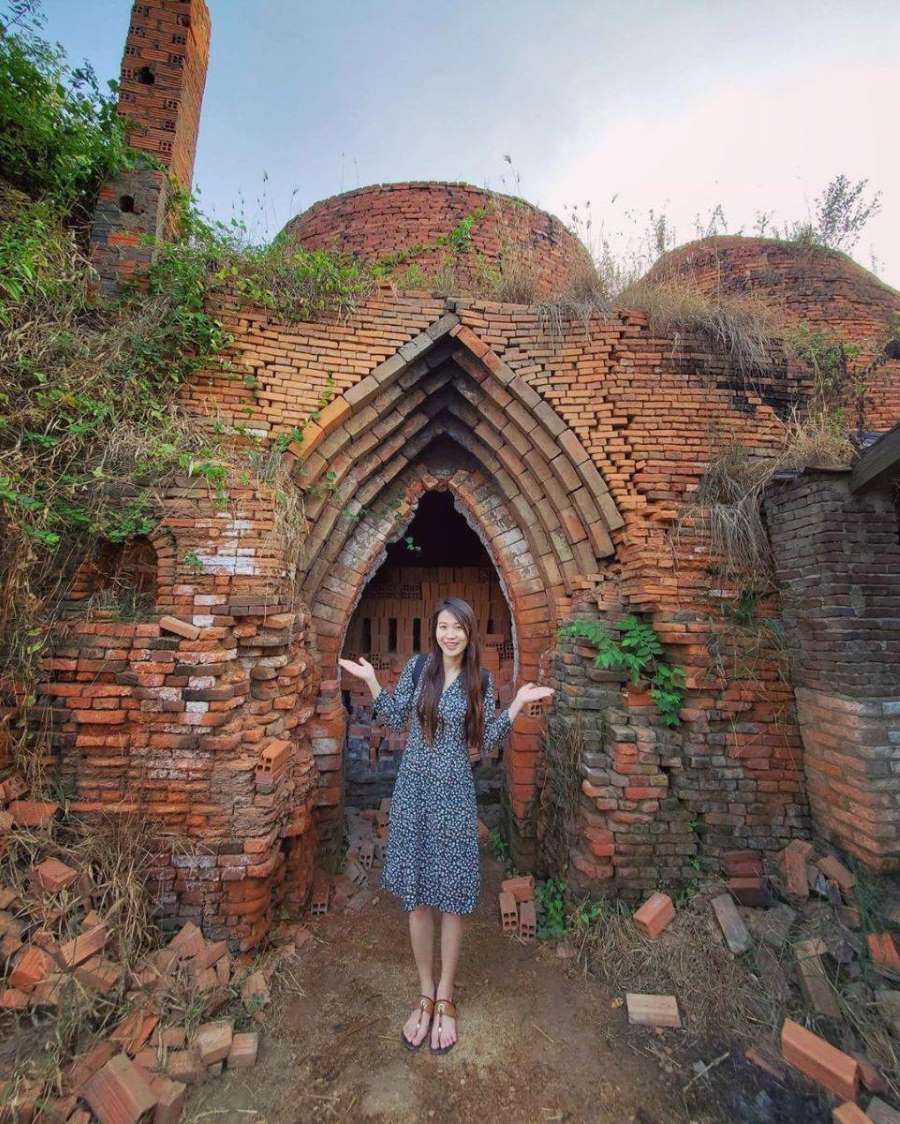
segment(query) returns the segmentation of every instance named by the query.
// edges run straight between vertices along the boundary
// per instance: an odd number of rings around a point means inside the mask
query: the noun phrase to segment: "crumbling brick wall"
[[[191,186],[202,101],[208,63],[211,25],[205,0],[153,0],[133,3],[120,75],[119,112],[127,121],[126,140],[140,152],[150,153],[168,169],[176,182],[187,190]],[[122,173],[102,186],[91,231],[91,257],[99,276],[99,288],[114,293],[124,278],[138,278],[154,255],[154,245],[141,241],[146,234],[156,239],[173,232],[169,184],[164,172],[146,165]]]
[[[324,314],[314,323],[289,323],[224,293],[210,306],[236,340],[226,364],[194,376],[181,392],[184,407],[269,441],[302,430],[283,455],[305,504],[305,549],[296,570],[276,532],[272,489],[229,481],[225,511],[191,479],[177,482],[165,499],[167,515],[152,540],[157,554],[153,612],[127,622],[85,608],[98,576],[85,566],[71,591],[71,612],[47,656],[39,716],[52,728],[51,761],[84,812],[137,812],[193,843],[185,852],[161,853],[158,890],[166,911],[251,946],[267,931],[276,904],[304,907],[317,859],[333,858],[339,848],[347,723],[341,691],[355,689],[338,671],[354,613],[386,558],[385,543],[403,533],[426,491],[444,491],[481,541],[508,604],[513,642],[499,700],[505,706],[524,680],[551,682],[558,689],[554,718],[582,722],[586,744],[565,861],[583,888],[638,896],[661,881],[687,878],[694,859],[739,845],[773,849],[809,827],[798,715],[770,625],[781,613],[778,595],[723,580],[701,524],[676,525],[712,457],[733,439],[762,457],[778,448],[787,416],[810,395],[811,376],[773,341],[767,366],[751,376],[702,335],[653,335],[646,314],[625,310],[553,326],[539,308],[381,285],[346,318]],[[287,231],[306,247],[346,250],[370,262],[394,255],[395,277],[415,263],[423,275],[452,259],[460,293],[472,289],[469,268],[527,263],[539,297],[564,289],[586,265],[584,248],[551,215],[467,185],[406,183],[362,189],[321,202],[290,223]],[[823,684],[809,668],[796,687],[809,757],[806,774],[818,818],[868,860],[881,863],[898,828],[880,743],[896,703]],[[182,186],[190,184],[209,37],[204,0],[153,0],[135,4],[122,72],[122,110],[133,117],[132,143],[162,156]],[[898,311],[897,297],[833,254],[809,258],[765,240],[710,240],[659,266],[691,270],[705,288],[760,290],[794,317],[866,345]],[[614,631],[628,611],[644,614],[686,675],[687,697],[677,729],[664,729],[649,696],[594,668],[590,647],[557,638],[558,625],[578,617],[597,618]],[[138,171],[139,180],[105,185],[91,243],[104,288],[144,265],[140,233],[166,231],[167,195],[161,172]],[[548,819],[544,716],[538,704],[518,716],[504,758],[506,820],[514,858],[523,869],[534,865]],[[877,370],[866,389],[865,422],[876,428],[892,424],[900,412],[896,363]],[[828,764],[828,726],[837,710],[861,747],[853,784],[839,789]],[[849,836],[846,819],[861,807],[879,830]],[[749,592],[756,604],[752,624],[737,624],[732,608]],[[836,662],[855,639],[837,631],[829,657]],[[447,237],[456,230],[477,253],[457,255]],[[812,554],[783,558],[790,592],[791,566],[809,567]],[[466,234],[459,224],[485,210]]]
[[[720,606],[737,600],[738,589],[710,589],[710,557],[699,530],[676,543],[671,535],[679,505],[696,486],[714,449],[717,434],[739,437],[762,454],[775,448],[782,426],[776,410],[739,382],[726,356],[711,355],[700,340],[687,340],[673,356],[672,342],[653,338],[643,315],[623,312],[610,320],[571,324],[561,339],[546,331],[536,310],[461,299],[451,303],[458,326],[434,340],[423,329],[449,315],[445,306],[414,294],[389,296],[387,290],[345,322],[319,322],[314,350],[304,326],[282,325],[245,309],[222,307],[221,314],[237,333],[233,369],[253,375],[252,385],[212,373],[195,381],[188,391],[195,410],[212,400],[272,436],[298,425],[334,370],[339,395],[308,429],[297,455],[307,488],[328,468],[335,476],[330,498],[319,495],[309,504],[310,564],[303,580],[323,675],[330,683],[356,601],[383,559],[383,542],[403,532],[422,490],[471,478],[469,467],[437,478],[427,466],[428,450],[442,434],[486,467],[468,511],[508,589],[517,642],[516,683],[548,673],[557,626],[574,614],[573,599],[588,587],[594,599],[647,613],[677,663],[686,667],[690,691],[683,730],[673,739],[655,723],[649,699],[626,694],[618,703],[642,740],[641,751],[682,758],[683,770],[664,795],[675,817],[697,819],[697,837],[710,852],[744,839],[748,845],[776,847],[807,824],[799,741],[789,686],[780,678],[775,650],[756,644],[753,667],[727,668],[713,655],[729,628]],[[506,761],[511,830],[522,857],[534,853],[528,827],[542,783],[542,718],[522,715],[512,735]],[[603,864],[616,886],[636,890],[653,876],[635,870],[636,857],[660,854],[662,818],[645,807],[645,840],[627,842]],[[592,831],[610,832],[596,821],[614,811],[630,817],[629,796],[618,790],[614,797],[593,792]],[[323,767],[339,764],[342,727],[323,732]],[[389,370],[386,382],[347,369],[367,349],[371,371]],[[502,379],[519,379],[534,403],[525,413]],[[356,498],[372,512],[358,521],[337,518]],[[337,802],[341,788],[339,770],[320,797]],[[549,439],[536,426],[539,406],[556,430]],[[596,500],[581,492],[593,472],[599,480]],[[549,462],[562,457],[566,466],[563,484]],[[773,616],[778,605],[771,597],[759,610]],[[543,494],[540,515],[531,504]],[[665,751],[646,748],[656,738]]]
[[[311,650],[308,612],[292,599],[283,548],[273,525],[274,500],[270,488],[243,486],[233,479],[224,511],[205,485],[185,478],[167,493],[164,524],[150,537],[159,558],[154,607],[143,619],[127,620],[113,609],[84,609],[93,591],[93,567],[84,565],[73,586],[64,620],[54,634],[34,718],[49,725],[51,756],[46,763],[67,792],[72,810],[86,814],[137,814],[158,824],[161,844],[156,890],[159,905],[171,919],[200,921],[209,934],[231,934],[244,948],[254,945],[269,928],[275,907],[283,900],[302,907],[311,885],[315,848],[314,805],[317,783],[308,723],[315,713],[318,672]]]
[[[766,506],[779,583],[783,589],[785,629],[792,658],[792,674],[803,741],[807,789],[817,831],[830,843],[838,844],[877,870],[900,870],[900,560],[900,524],[894,483],[855,494],[849,487],[850,471],[807,470],[772,485]]]

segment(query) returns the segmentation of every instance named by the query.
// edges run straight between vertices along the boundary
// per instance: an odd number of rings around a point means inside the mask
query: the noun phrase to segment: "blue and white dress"
[[[406,911],[423,904],[444,912],[469,913],[475,910],[481,883],[475,785],[465,741],[465,717],[468,705],[461,673],[444,690],[439,703],[439,722],[433,749],[427,746],[415,706],[424,681],[424,674],[413,688],[414,656],[407,661],[393,691],[382,689],[373,705],[373,718],[398,731],[412,719],[391,802],[382,886],[399,897]],[[488,686],[483,703],[484,732],[481,755],[489,753],[512,728],[507,708],[497,714],[493,676],[488,671]]]

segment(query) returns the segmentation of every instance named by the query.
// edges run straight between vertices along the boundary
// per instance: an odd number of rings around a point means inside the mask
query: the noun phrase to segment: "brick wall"
[[[158,562],[154,610],[139,619],[123,619],[114,609],[86,609],[101,570],[85,563],[73,586],[63,622],[53,636],[34,718],[51,729],[49,767],[60,778],[73,810],[89,815],[137,813],[159,825],[161,848],[156,890],[161,908],[171,920],[197,919],[210,934],[231,934],[244,948],[253,946],[268,929],[275,907],[283,900],[301,908],[310,888],[316,845],[312,814],[318,788],[310,731],[322,710],[308,611],[293,602],[284,546],[273,519],[274,500],[270,489],[245,487],[233,479],[224,511],[198,482],[185,480],[170,489],[163,526],[149,538]],[[167,838],[178,840],[175,850],[162,847]]]
[[[877,870],[900,869],[900,688],[900,530],[894,484],[854,494],[848,489],[849,472],[807,471],[772,485],[766,507],[784,603],[784,619],[803,741],[807,787],[816,829],[827,841],[843,847]]]
[[[172,172],[176,180],[187,189],[191,186],[202,100],[208,63],[211,25],[205,0],[150,0],[133,3],[120,77],[120,112],[128,121],[127,140],[135,149],[155,154]]]
[[[426,275],[435,272],[453,252],[445,246],[433,245],[436,239],[445,238],[464,219],[481,208],[487,212],[471,229],[471,252],[456,257],[457,277],[463,292],[482,266],[497,268],[503,263],[526,264],[535,277],[540,296],[565,289],[570,279],[583,271],[588,260],[585,249],[558,219],[520,200],[459,183],[422,182],[418,183],[393,183],[362,188],[318,202],[287,224],[285,231],[307,248],[351,252],[368,262],[421,247],[431,247],[399,262],[390,275],[401,277],[413,260]]]
[[[679,503],[695,488],[718,441],[735,436],[764,453],[775,447],[783,427],[777,411],[737,378],[725,357],[708,354],[700,340],[683,340],[680,350],[650,334],[645,316],[625,312],[607,321],[570,325],[563,339],[547,334],[535,309],[466,300],[437,305],[415,294],[389,295],[387,290],[348,321],[318,324],[316,334],[225,306],[219,311],[238,332],[234,369],[255,375],[255,387],[212,375],[197,380],[188,391],[195,409],[212,400],[271,436],[301,422],[323,388],[326,370],[333,370],[342,395],[308,429],[303,445],[292,450],[302,467],[298,480],[312,491],[326,468],[334,474],[327,493],[314,494],[307,508],[311,533],[302,593],[310,608],[324,676],[337,676],[336,659],[362,590],[384,560],[384,543],[407,527],[419,496],[430,488],[451,489],[485,545],[506,589],[516,633],[516,684],[550,672],[555,627],[573,614],[573,597],[589,589],[595,604],[612,602],[648,613],[675,661],[686,667],[691,693],[677,741],[681,764],[676,782],[667,777],[667,811],[633,810],[621,791],[621,814],[649,816],[642,842],[628,841],[613,867],[616,887],[637,892],[653,874],[635,873],[627,847],[658,849],[660,831],[687,817],[709,855],[735,841],[774,848],[807,825],[800,747],[790,688],[780,677],[774,639],[737,632],[721,608],[737,601],[740,590],[711,587],[709,550],[700,530],[673,542],[671,532]],[[506,759],[510,826],[521,856],[533,853],[532,814],[541,783],[543,718],[520,716]],[[675,754],[647,748],[653,738],[668,749],[673,737],[660,727],[646,698],[626,693],[616,704],[641,731],[641,753]],[[329,755],[339,751],[343,729],[332,728],[325,743]],[[758,604],[763,619],[777,615],[778,603],[772,596]],[[347,368],[365,353],[370,366],[354,375]],[[460,321],[442,336],[436,326],[448,315]],[[358,503],[367,510],[364,519],[342,519]],[[774,392],[785,370],[776,364],[770,378]],[[433,450],[449,438],[454,457]],[[334,783],[327,797],[337,803],[342,788]]]

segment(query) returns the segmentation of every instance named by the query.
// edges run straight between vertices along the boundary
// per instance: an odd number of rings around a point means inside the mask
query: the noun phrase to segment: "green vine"
[[[685,684],[684,668],[669,665],[663,658],[663,647],[654,630],[632,613],[622,618],[620,639],[616,640],[606,627],[598,621],[580,619],[565,623],[558,630],[558,637],[575,637],[585,639],[597,649],[594,659],[595,666],[607,670],[623,670],[627,672],[633,685],[643,679],[649,679],[651,697],[658,708],[663,725],[674,727],[680,724],[679,713],[684,704]]]
[[[472,232],[475,226],[487,216],[488,212],[485,208],[476,208],[464,216],[452,230],[429,241],[417,243],[410,247],[380,257],[371,264],[370,269],[373,277],[380,279],[389,275],[400,266],[410,264],[403,281],[410,287],[417,287],[427,280],[420,267],[414,263],[416,259],[443,247],[448,247],[452,255],[445,263],[470,251],[472,247]]]

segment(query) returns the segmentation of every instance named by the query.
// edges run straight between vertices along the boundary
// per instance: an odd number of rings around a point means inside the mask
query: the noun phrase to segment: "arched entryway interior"
[[[515,653],[513,621],[502,582],[485,547],[458,510],[449,491],[434,490],[421,496],[415,515],[399,539],[387,545],[385,559],[366,586],[349,622],[342,653],[347,659],[365,655],[374,665],[384,686],[392,689],[408,657],[431,649],[430,622],[436,605],[446,596],[461,596],[472,606],[478,623],[483,665],[492,671],[500,707],[509,703],[513,693]],[[391,796],[406,739],[406,732],[398,733],[372,721],[372,697],[367,687],[344,687],[341,698],[347,713],[347,736],[344,751],[343,790],[347,846],[352,845],[353,823],[361,813],[378,811]],[[499,825],[504,777],[503,746],[497,763],[478,766],[475,773],[480,817],[489,829]]]
[[[484,546],[456,509],[449,491],[433,491],[424,494],[412,521],[400,539],[387,545],[385,560],[364,591],[349,626],[342,655],[353,658],[363,653],[380,671],[385,684],[392,685],[409,656],[430,650],[430,621],[436,605],[444,596],[460,596],[471,604],[477,618],[484,665],[490,669],[503,698],[512,684],[514,648],[511,615],[499,578]],[[371,695],[343,689],[343,701],[350,717],[345,765],[345,804],[355,807],[375,807],[390,794],[406,736],[370,724]]]

